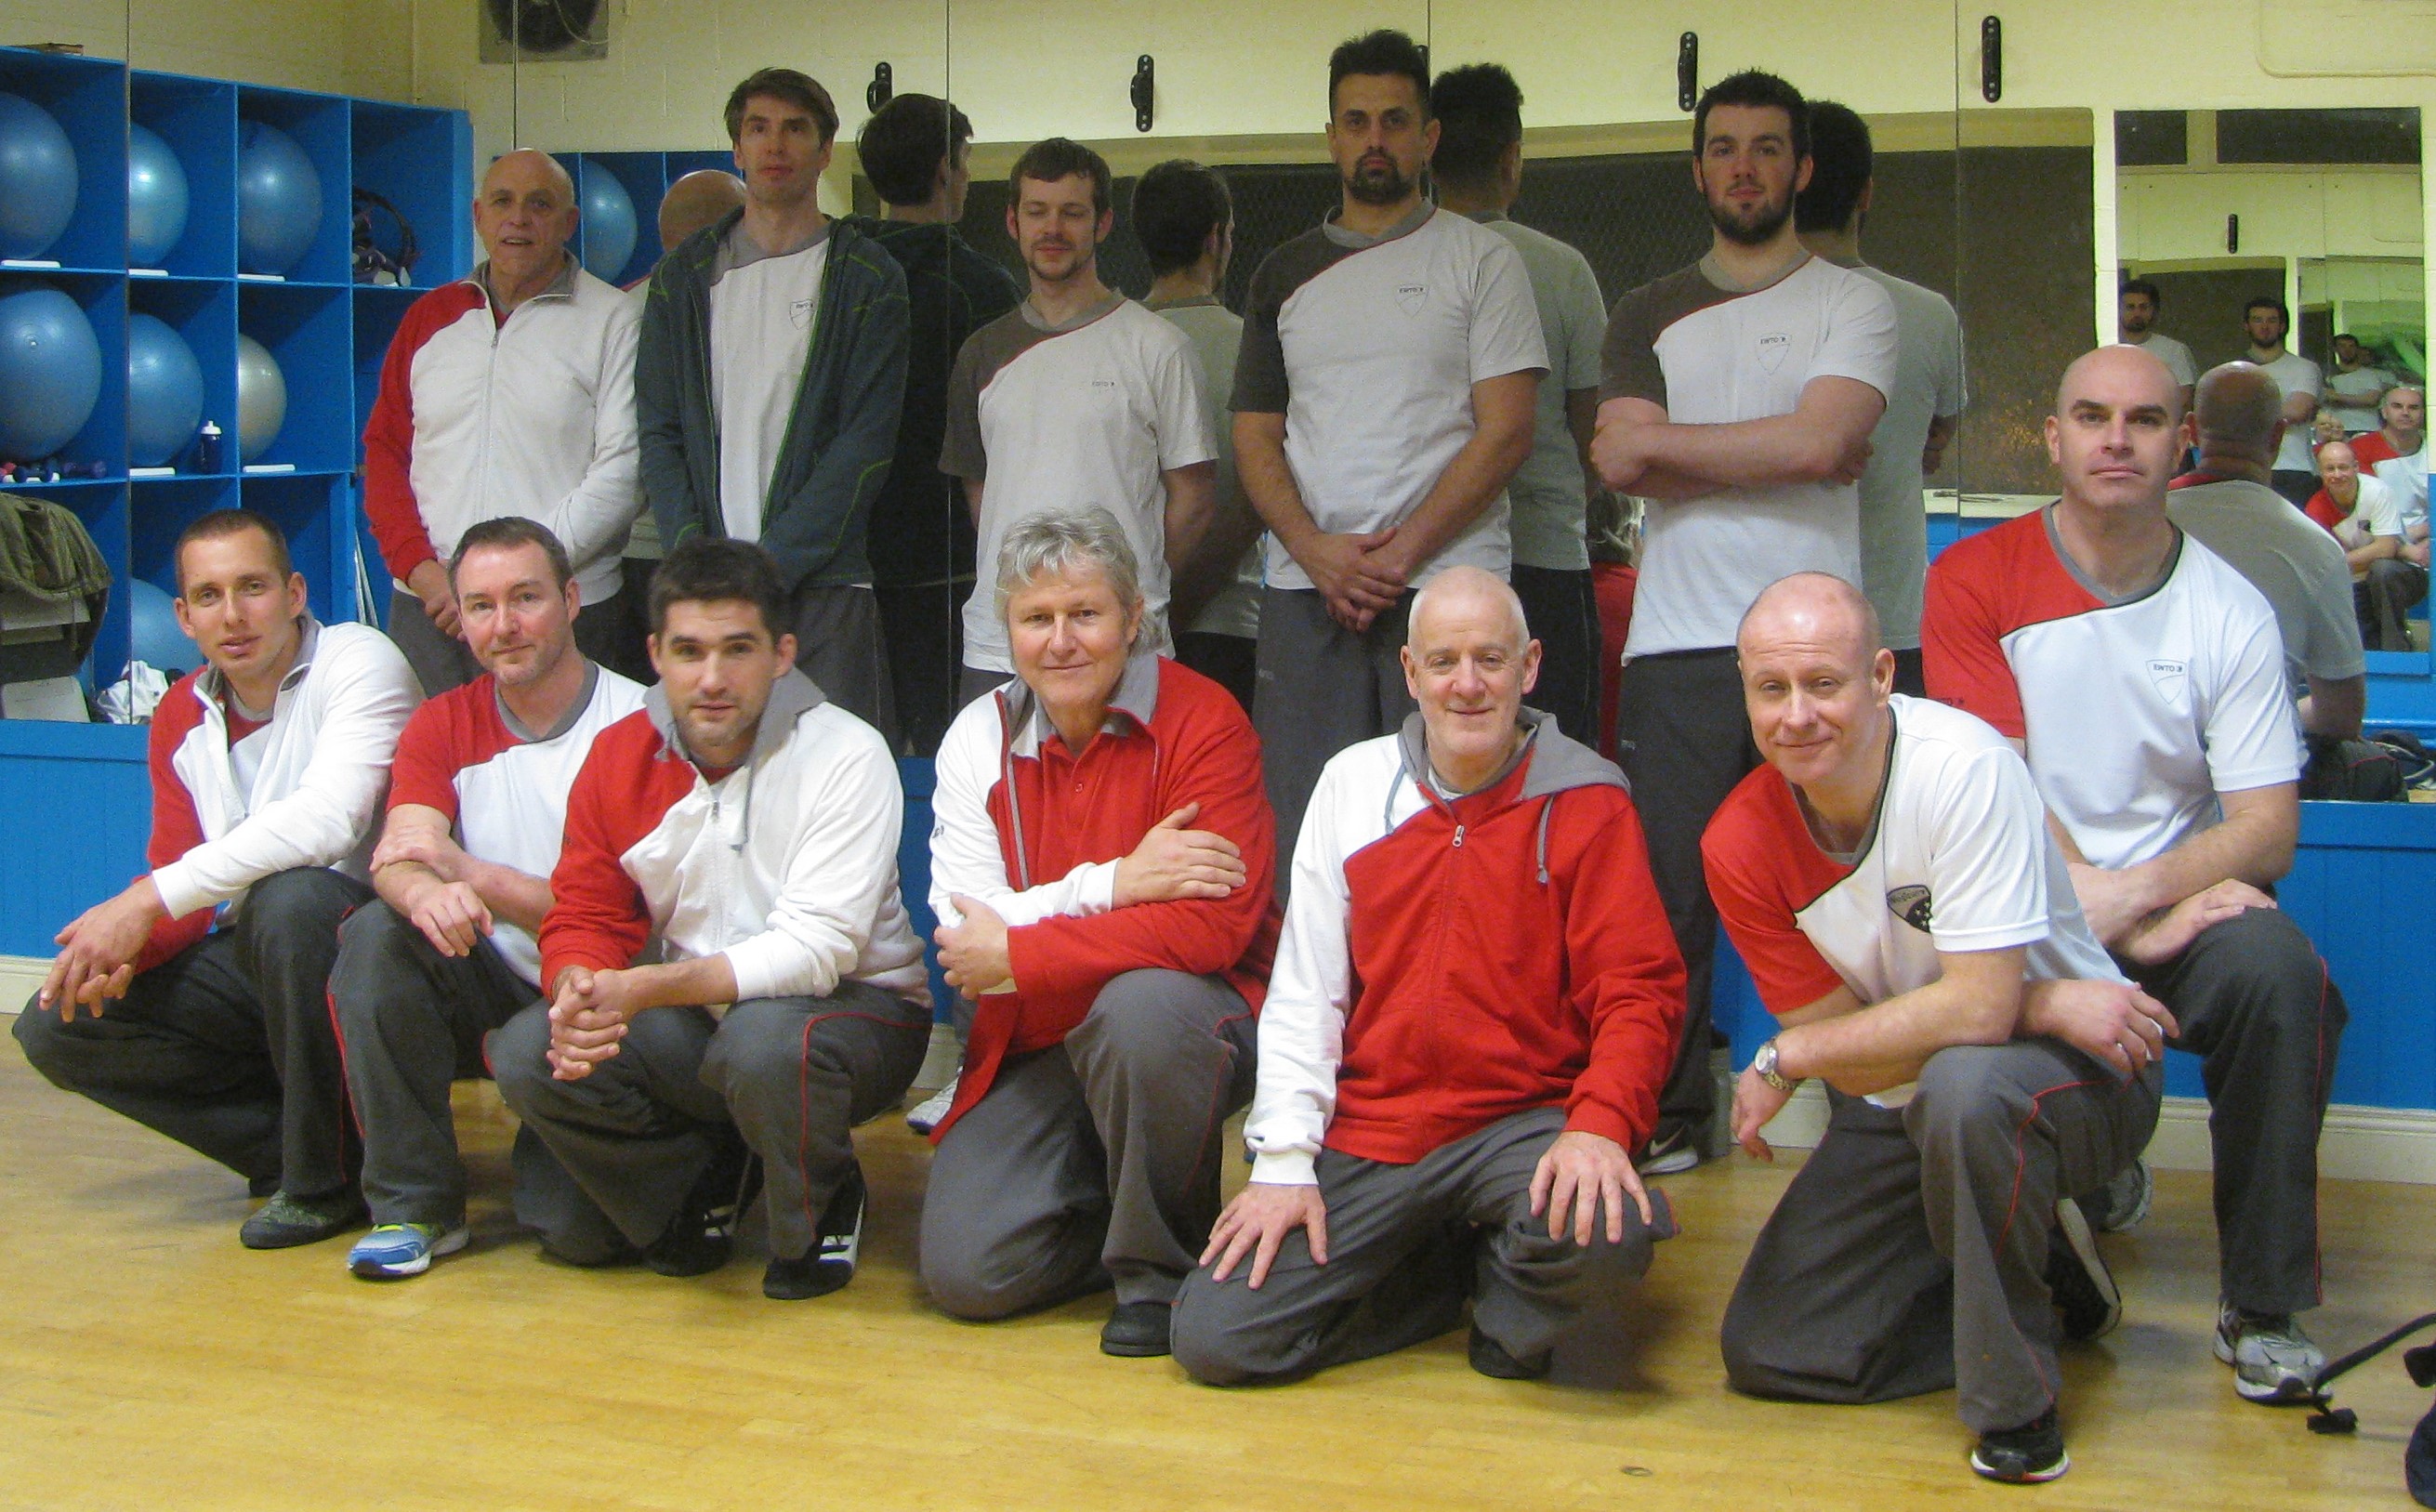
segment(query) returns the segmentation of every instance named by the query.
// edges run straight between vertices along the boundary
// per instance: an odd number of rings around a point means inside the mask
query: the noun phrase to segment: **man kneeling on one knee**
[[[2114,1326],[2120,1300],[2069,1193],[2099,1188],[2144,1148],[2158,1117],[2166,1010],[2130,984],[2086,925],[2027,769],[2002,736],[1970,714],[1892,692],[1895,667],[1866,598],[1839,578],[1805,572],[1769,586],[1745,616],[1736,649],[1754,740],[1766,762],[1736,788],[1705,831],[1703,860],[1725,926],[1784,1031],[1763,1047],[1735,1089],[1734,1135],[1755,1157],[1770,1158],[1762,1129],[1807,1077],[1830,1086],[1830,1128],[1755,1242],[1723,1324],[1729,1380],[1750,1394],[1850,1404],[1959,1387],[1961,1416],[1979,1436],[1972,1468],[1992,1480],[2045,1482],[2069,1468],[2057,1417],[2058,1338],[2089,1339]]]
[[[1245,1135],[1256,1156],[1251,1182],[1227,1209],[1176,1304],[1174,1355],[1193,1377],[1215,1385],[1281,1381],[1415,1344],[1452,1329],[1473,1301],[1470,1364],[1491,1377],[1536,1378],[1583,1314],[1615,1312],[1674,1225],[1662,1194],[1644,1192],[1627,1154],[1649,1137],[1683,1014],[1684,971],[1650,875],[1638,814],[1619,771],[1522,704],[1540,658],[1511,589],[1488,572],[1458,566],[1434,579],[1415,599],[1401,664],[1419,710],[1399,733],[1352,745],[1327,763],[1300,829],[1285,928],[1261,1032],[1258,1086]]]
[[[938,1128],[922,1224],[921,1270],[928,1292],[946,1312],[969,1319],[998,1318],[1113,1283],[1117,1305],[1101,1336],[1105,1352],[1138,1357],[1168,1353],[1171,1305],[1217,1213],[1224,1121],[1249,1098],[1254,1020],[1278,938],[1273,820],[1263,792],[1259,743],[1241,707],[1218,683],[1140,648],[1144,610],[1135,558],[1114,515],[1098,508],[1034,516],[1011,529],[997,564],[997,594],[1018,678],[961,711],[938,756],[931,894],[948,978],[976,1005],[957,1098]]]
[[[900,897],[896,861],[903,797],[884,740],[797,671],[775,565],[757,545],[695,535],[669,554],[652,586],[651,658],[661,678],[640,710],[600,732],[574,781],[539,947],[550,1000],[529,1007],[492,1036],[489,1055],[503,1098],[526,1125],[516,1149],[516,1212],[561,1259],[594,1264],[638,1257],[663,1276],[701,1275],[727,1261],[751,1153],[766,1173],[770,1258],[762,1290],[775,1300],[821,1296],[852,1278],[865,1196],[849,1130],[899,1101],[926,1051],[931,1015],[919,947]],[[635,964],[656,936],[661,964]]]

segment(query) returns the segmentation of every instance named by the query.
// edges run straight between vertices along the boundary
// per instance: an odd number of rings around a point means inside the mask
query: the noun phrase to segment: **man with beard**
[[[2195,357],[2187,345],[2152,328],[2162,309],[2162,295],[2155,283],[2136,278],[2125,282],[2118,294],[2118,343],[2142,347],[2164,361],[2181,388],[2184,413],[2190,412],[2198,376]]]
[[[979,561],[994,564],[1012,526],[1035,514],[1100,507],[1120,520],[1140,566],[1145,605],[1144,650],[1171,652],[1166,616],[1172,567],[1190,560],[1216,510],[1216,450],[1204,403],[1202,373],[1190,339],[1174,325],[1104,285],[1097,274],[1097,250],[1114,226],[1110,170],[1099,153],[1065,138],[1050,138],[1028,148],[1012,171],[1006,225],[1027,268],[1030,292],[1024,303],[967,339],[949,379],[942,470],[961,480],[979,530]],[[961,705],[1008,681],[1015,669],[993,583],[977,584],[965,606]]]
[[[2323,385],[2323,371],[2317,363],[2290,350],[2286,341],[2291,328],[2288,310],[2281,298],[2264,294],[2252,298],[2245,306],[2244,322],[2250,344],[2244,357],[2265,370],[2282,391],[2285,429],[2271,470],[2273,491],[2302,509],[2319,486],[2311,446],[2311,423],[2317,414]]]
[[[905,382],[910,318],[905,277],[896,261],[852,223],[831,222],[818,206],[817,185],[830,160],[839,117],[820,82],[792,69],[764,68],[731,92],[724,118],[747,201],[666,255],[652,275],[641,322],[635,377],[643,491],[670,551],[690,532],[758,543],[775,560],[790,603],[772,634],[791,633],[802,649],[802,669],[840,706],[892,736],[896,721],[866,542],[869,517],[893,461]]]
[[[1696,264],[1627,293],[1610,313],[1593,461],[1610,489],[1648,499],[1638,588],[1619,695],[1618,745],[1645,820],[1652,869],[1688,970],[1685,1029],[1643,1170],[1662,1174],[1696,1166],[1714,1109],[1709,994],[1716,917],[1701,869],[1700,837],[1715,808],[1759,760],[1749,736],[1733,647],[1739,615],[1769,582],[1802,570],[1860,578],[1859,479],[1871,454],[1870,437],[1895,388],[1899,354],[1895,308],[1888,292],[1862,273],[1813,255],[1799,241],[1791,212],[1811,176],[1807,102],[1786,81],[1753,70],[1713,85],[1696,108],[1693,178],[1714,222],[1713,249]]]
[[[1339,45],[1331,58],[1329,145],[1344,187],[1340,210],[1265,258],[1251,282],[1233,395],[1235,456],[1243,488],[1272,533],[1257,646],[1255,710],[1282,856],[1292,856],[1306,803],[1324,765],[1342,748],[1394,731],[1414,708],[1400,662],[1411,591],[1439,570],[1470,564],[1504,579],[1510,570],[1507,482],[1533,452],[1539,382],[1549,363],[1527,269],[1509,242],[1468,217],[1436,209],[1421,194],[1419,177],[1437,143],[1425,59],[1405,33],[1383,29]]]

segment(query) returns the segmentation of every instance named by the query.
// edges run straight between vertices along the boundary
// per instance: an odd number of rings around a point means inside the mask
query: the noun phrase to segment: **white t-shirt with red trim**
[[[2028,770],[1998,733],[1977,718],[1929,701],[1895,694],[1888,708],[1895,731],[1874,826],[1851,858],[1834,856],[1818,845],[1789,784],[1772,766],[1751,772],[1720,807],[1702,839],[1703,860],[1718,912],[1769,1011],[1782,1017],[1845,986],[1867,1006],[1919,989],[1942,978],[1941,953],[2026,947],[2024,980],[2125,980],[2081,915],[2063,857],[2045,828],[2044,808]],[[1900,1107],[1914,1089],[1907,1084],[1869,1097],[1881,1107]]]
[[[2128,599],[2109,600],[2078,574],[2053,535],[2052,506],[1959,542],[1941,555],[1929,573],[1923,631],[1923,669],[1932,696],[1980,717],[2005,736],[2027,739],[2029,767],[2042,796],[2092,864],[2116,870],[2154,859],[2219,819],[2218,794],[2294,782],[2300,768],[2300,737],[2284,675],[2282,641],[2265,597],[2220,558],[2177,529],[2175,552],[2157,584]]]
[[[478,860],[541,878],[550,877],[558,862],[568,793],[598,732],[643,707],[643,687],[596,664],[586,695],[548,732],[522,730],[499,701],[495,679],[488,674],[422,704],[400,738],[392,769],[389,808],[420,804],[449,816],[459,845]],[[540,982],[540,954],[533,934],[502,919],[496,922],[492,942],[513,971],[531,984]]]

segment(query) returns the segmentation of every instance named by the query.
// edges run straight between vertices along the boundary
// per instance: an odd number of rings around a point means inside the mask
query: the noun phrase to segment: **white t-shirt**
[[[1719,914],[1768,1009],[1779,1016],[1798,1010],[1844,986],[1865,1005],[1874,1005],[1941,980],[1940,953],[2025,947],[2025,981],[2125,981],[2079,911],[2064,857],[2046,829],[2044,807],[2027,766],[1992,727],[1958,709],[1898,694],[1888,704],[1895,735],[1873,827],[1852,857],[1836,856],[1818,846],[1793,790],[1773,767],[1764,765],[1748,775],[1719,808],[1702,839],[1703,864]],[[1868,1096],[1880,1107],[1901,1107],[1915,1091],[1909,1083]]]
[[[1887,396],[1895,392],[1899,352],[1895,305],[1885,289],[1861,273],[1809,255],[1765,287],[1729,288],[1705,255],[1701,262],[1626,294],[1610,314],[1600,399],[1639,398],[1660,406],[1675,425],[1724,425],[1791,414],[1811,380],[1835,375],[1866,383]],[[1744,612],[1767,584],[1790,573],[1812,569],[1860,582],[1859,494],[1854,484],[1788,483],[1724,490],[1680,502],[1652,502],[1644,517],[1643,554],[1626,656],[1730,646]]]
[[[2083,579],[2053,539],[2052,506],[1958,542],[1941,554],[1930,572],[1924,625],[1924,667],[1931,696],[1980,717],[2005,736],[2027,739],[2029,765],[2043,797],[2090,863],[2114,870],[2149,860],[2220,819],[2217,794],[2293,782],[2300,769],[2301,740],[2285,677],[2282,642],[2268,600],[2229,565],[2179,530],[2174,556],[2158,584],[2129,599],[2109,600]]]
[[[1575,247],[1501,216],[1489,215],[1479,220],[1516,248],[1528,272],[1550,366],[1539,388],[1533,451],[1508,483],[1513,564],[1543,569],[1587,571],[1590,565],[1586,544],[1587,485],[1577,446],[1567,420],[1568,393],[1598,387],[1607,307],[1589,260]]]
[[[2261,365],[2275,381],[2288,400],[2295,392],[2306,392],[2315,397],[2323,394],[2323,376],[2319,364],[2288,351],[2271,362]],[[2287,423],[2274,464],[2274,470],[2314,472],[2315,465],[2311,441],[2311,425],[2305,423]]]
[[[2323,378],[2324,398],[2331,410],[2348,434],[2378,429],[2382,423],[2378,407],[2385,391],[2398,381],[2390,371],[2375,366],[2367,366],[2348,372],[2337,369],[2326,372]]]
[[[1244,508],[1234,457],[1231,418],[1225,408],[1232,389],[1244,322],[1211,295],[1154,307],[1155,312],[1186,333],[1202,366],[1205,401],[1217,455],[1217,495],[1222,510]],[[1186,631],[1257,639],[1264,547],[1257,538],[1237,563],[1231,582],[1206,604]]]
[[[1012,672],[1007,633],[996,601],[997,564],[1002,542],[1016,522],[1037,513],[1098,505],[1118,517],[1137,558],[1146,610],[1141,650],[1171,650],[1166,617],[1170,582],[1165,558],[1166,472],[1211,461],[1216,457],[1198,360],[1184,332],[1137,303],[1115,295],[1059,327],[1043,326],[1028,302],[971,335],[949,379],[942,469],[955,477],[983,480],[975,590],[964,608],[965,666],[986,671]]]
[[[1871,438],[1872,454],[1858,483],[1862,587],[1880,617],[1886,645],[1896,650],[1917,649],[1927,559],[1923,454],[1932,420],[1958,416],[1967,404],[1962,340],[1958,315],[1944,296],[1864,264],[1853,269],[1885,288],[1895,305],[1898,350],[1895,387]]]
[[[1284,243],[1264,259],[1252,280],[1231,409],[1286,415],[1285,454],[1304,504],[1319,530],[1335,534],[1375,531],[1403,521],[1422,503],[1474,431],[1471,385],[1513,373],[1546,370],[1550,364],[1528,274],[1519,253],[1494,231],[1425,203],[1410,218],[1377,238],[1347,232],[1332,219]],[[1449,566],[1470,564],[1505,577],[1511,565],[1507,495],[1501,492],[1472,525],[1426,565],[1415,585]],[[1266,580],[1273,588],[1311,589],[1308,574],[1272,536]]]
[[[777,256],[764,253],[738,223],[722,242],[709,292],[711,400],[719,429],[721,504],[727,535],[745,542],[760,540],[769,484],[792,418],[812,337],[828,247],[826,227],[810,245]]]
[[[2427,521],[2429,499],[2429,450],[2424,440],[2422,447],[2412,455],[2388,459],[2375,463],[2374,476],[2392,495],[2392,506],[2406,535]]]
[[[2168,369],[2179,384],[2187,387],[2196,385],[2198,374],[2194,355],[2189,347],[2177,339],[2152,330],[2137,341],[2120,343],[2137,346],[2159,358]]]

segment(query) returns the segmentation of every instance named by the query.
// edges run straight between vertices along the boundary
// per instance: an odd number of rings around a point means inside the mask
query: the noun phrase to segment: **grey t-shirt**
[[[1235,466],[1231,417],[1225,408],[1232,391],[1244,322],[1212,295],[1148,307],[1185,333],[1201,361],[1205,384],[1204,391],[1217,453],[1216,488],[1222,513],[1244,508]],[[1202,608],[1190,625],[1179,628],[1192,632],[1258,638],[1259,599],[1262,579],[1262,546],[1257,538],[1236,565],[1232,582]]]
[[[1586,546],[1586,484],[1578,449],[1567,422],[1567,399],[1571,391],[1595,391],[1600,380],[1600,355],[1606,328],[1606,305],[1592,267],[1578,249],[1496,214],[1474,217],[1515,247],[1528,273],[1549,359],[1549,371],[1539,386],[1533,451],[1509,481],[1513,565],[1548,569],[1587,571],[1590,565]]]
[[[1898,352],[1894,386],[1871,438],[1872,453],[1859,482],[1859,520],[1863,589],[1880,616],[1887,646],[1900,651],[1919,648],[1926,566],[1923,449],[1932,420],[1959,415],[1967,402],[1961,337],[1957,313],[1945,297],[1865,264],[1848,265],[1887,290],[1895,306]]]
[[[2365,663],[2353,600],[2351,575],[2341,548],[2331,534],[2266,486],[2236,478],[2174,487],[2166,496],[2171,520],[2232,566],[2270,602],[2283,644],[2287,671],[2296,696],[2306,693],[2307,676],[2332,681],[2362,675]]]

